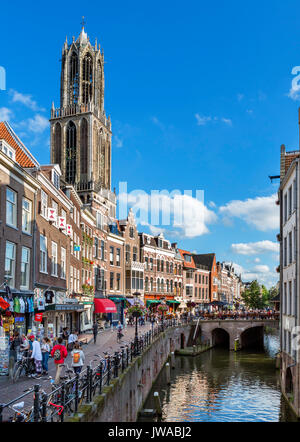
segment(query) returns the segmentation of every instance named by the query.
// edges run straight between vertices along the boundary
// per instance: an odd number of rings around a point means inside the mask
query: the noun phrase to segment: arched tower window
[[[71,184],[74,184],[76,177],[76,127],[75,125],[71,120],[68,124],[67,129],[66,152],[66,181]]]
[[[103,110],[102,101],[103,84],[102,83],[102,68],[100,60],[98,60],[97,65],[97,77],[96,96],[96,103],[97,107],[101,110]]]
[[[58,123],[55,124],[54,133],[54,163],[60,165],[61,163],[61,125]]]
[[[82,121],[81,126],[81,130],[80,139],[81,143],[80,158],[80,171],[82,175],[85,175],[81,178],[86,178],[87,173],[88,153],[88,124],[86,119],[84,118]]]
[[[90,100],[91,102],[92,100],[92,95],[93,73],[93,62],[92,57],[89,53],[83,58],[82,67],[82,103],[84,104],[88,104]]]
[[[70,59],[69,70],[69,100],[70,104],[75,104],[78,102],[79,88],[79,78],[78,61],[78,57],[77,55],[74,51],[71,55]]]

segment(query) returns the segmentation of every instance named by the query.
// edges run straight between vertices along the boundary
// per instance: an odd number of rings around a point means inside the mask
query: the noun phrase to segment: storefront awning
[[[167,300],[166,303],[169,304],[173,303],[174,304],[180,304],[180,301],[174,300]]]
[[[130,305],[134,305],[136,301],[136,299],[134,298],[126,298],[126,300]],[[144,306],[144,304],[142,300],[139,299],[137,300],[140,305],[143,306]]]
[[[159,300],[147,300],[146,303],[146,305],[149,305],[155,303],[161,303],[161,301]]]
[[[126,301],[126,298],[122,296],[117,296],[113,297],[115,296],[111,296],[110,295],[109,300],[115,301],[113,302],[117,302]]]
[[[117,313],[117,309],[115,303],[108,299],[94,299],[95,310],[93,311],[96,313]]]

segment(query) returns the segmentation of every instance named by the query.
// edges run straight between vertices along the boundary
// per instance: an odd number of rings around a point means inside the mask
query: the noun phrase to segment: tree
[[[264,308],[265,304],[263,296],[263,291],[264,291],[260,286],[256,279],[251,284],[249,288],[244,291],[242,295],[243,300],[248,308],[256,309],[260,309]],[[267,291],[265,287],[263,288]]]

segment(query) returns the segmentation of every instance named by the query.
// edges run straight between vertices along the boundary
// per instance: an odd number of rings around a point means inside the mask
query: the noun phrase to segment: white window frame
[[[27,234],[31,235],[32,231],[32,201],[24,197],[22,199],[22,232]],[[28,203],[28,209],[24,207],[24,203]],[[25,219],[27,222],[27,227],[26,225],[24,226]]]
[[[29,289],[30,271],[30,249],[26,247],[22,247],[21,262],[21,276],[20,289],[23,290],[27,290]],[[26,267],[25,278],[25,284],[21,284],[22,282],[22,274],[24,273],[22,267],[23,269],[23,263]],[[27,252],[27,261],[24,261],[23,258],[23,251]]]
[[[57,243],[53,241],[52,240],[51,247],[51,276],[57,277],[58,276],[57,273]]]
[[[61,248],[61,277],[62,279],[66,279],[66,248],[62,247]]]
[[[16,192],[9,187],[6,187],[6,223],[7,225],[12,227],[17,228],[17,192]],[[12,206],[12,220],[8,220],[8,212],[9,214],[8,207],[9,205]],[[14,195],[14,200],[9,199],[8,196],[8,191],[12,192],[13,197]]]
[[[16,244],[12,242],[8,241],[6,241],[5,258],[5,266],[4,275],[5,279],[7,279],[6,272],[7,264],[7,260],[9,260],[13,262],[13,264],[12,266],[8,266],[12,268],[12,273],[9,281],[8,282],[9,287],[15,288],[15,275],[16,257]],[[8,245],[12,245],[13,247],[13,254],[12,258],[8,258],[7,255],[7,247]]]
[[[47,219],[47,215],[48,201],[48,195],[42,188],[41,190],[41,215],[45,218]]]
[[[48,273],[47,270],[47,261],[48,257],[47,242],[47,237],[41,234],[40,235],[40,272],[43,273]],[[45,250],[41,248],[42,244],[41,238],[44,238],[45,240]]]

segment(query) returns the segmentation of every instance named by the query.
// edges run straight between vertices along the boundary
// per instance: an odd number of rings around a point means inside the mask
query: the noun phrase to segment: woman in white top
[[[33,375],[33,377],[40,376],[42,372],[42,354],[40,344],[33,335],[32,337],[31,335],[32,347],[32,351],[31,358],[35,359],[34,360],[36,371],[36,375]]]

